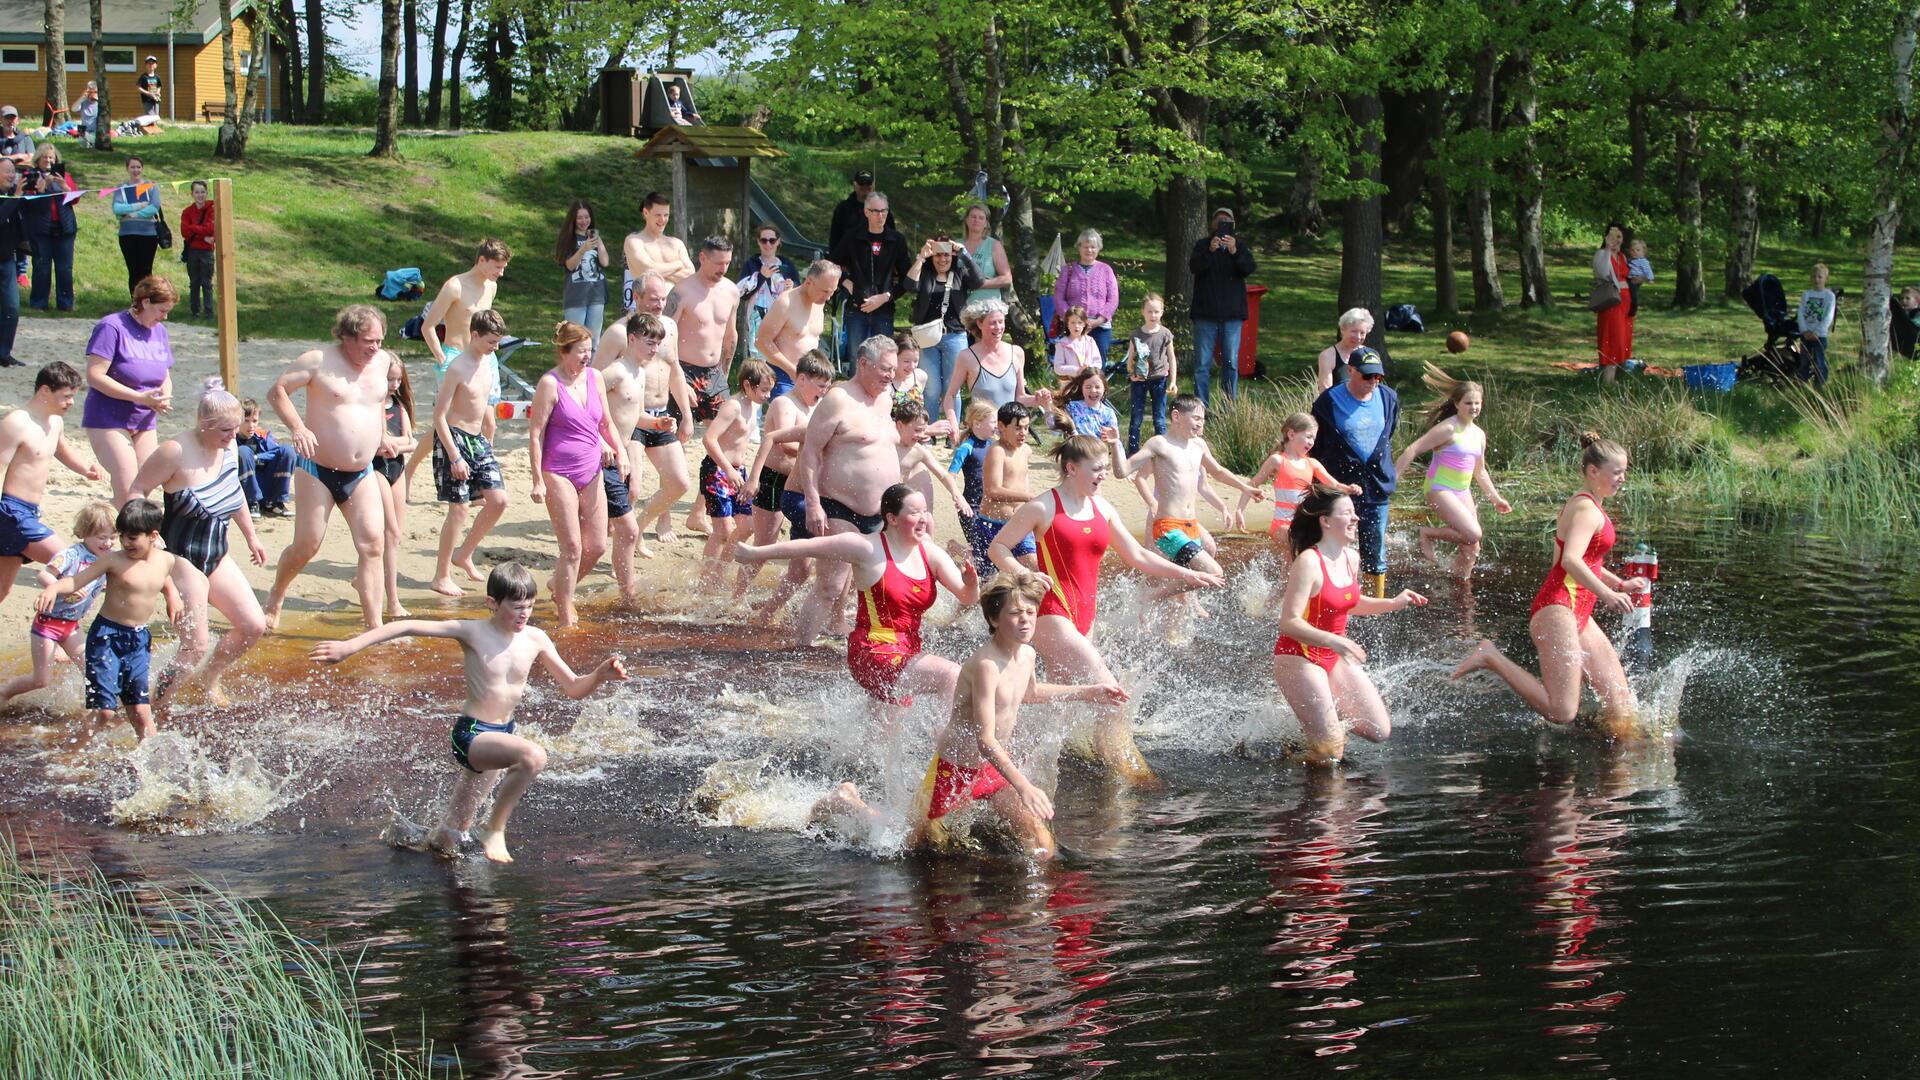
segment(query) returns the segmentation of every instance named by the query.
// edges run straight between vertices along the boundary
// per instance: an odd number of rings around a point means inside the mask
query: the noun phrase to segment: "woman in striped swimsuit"
[[[1435,543],[1442,540],[1457,546],[1451,573],[1461,581],[1469,578],[1478,556],[1483,533],[1471,487],[1476,483],[1500,514],[1511,512],[1512,506],[1498,493],[1486,467],[1486,434],[1476,421],[1483,407],[1484,391],[1479,383],[1455,379],[1429,363],[1423,380],[1428,387],[1445,395],[1428,409],[1430,430],[1406,448],[1395,462],[1396,475],[1403,475],[1416,457],[1431,452],[1425,495],[1427,502],[1444,523],[1441,527],[1425,526],[1418,530],[1420,551],[1428,563],[1439,564]]]
[[[183,603],[178,618],[183,641],[168,672],[162,675],[154,701],[156,713],[164,714],[173,693],[195,678],[194,669],[206,660],[197,676],[214,705],[228,704],[220,682],[223,673],[260,638],[266,627],[263,611],[238,562],[228,555],[228,523],[236,520],[255,566],[265,566],[268,556],[258,537],[241,487],[235,438],[243,423],[241,405],[216,377],[207,380],[199,400],[197,425],[191,433],[162,443],[142,466],[132,485],[132,496],[144,497],[157,486],[164,491],[163,541],[176,557],[171,577]],[[211,632],[209,607],[225,616],[233,628],[208,655]]]

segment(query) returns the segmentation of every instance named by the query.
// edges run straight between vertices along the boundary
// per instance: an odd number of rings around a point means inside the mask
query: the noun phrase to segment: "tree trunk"
[[[305,115],[309,123],[323,123],[325,112],[325,99],[327,80],[327,64],[324,0],[304,0],[307,29],[307,70]]]
[[[1458,311],[1457,279],[1452,262],[1454,256],[1451,196],[1444,169],[1437,160],[1447,137],[1446,108],[1446,90],[1436,86],[1427,91],[1427,122],[1429,143],[1434,148],[1434,157],[1429,160],[1426,179],[1427,199],[1432,222],[1433,255],[1435,282],[1435,310],[1447,316]]]
[[[1206,191],[1204,179],[1190,169],[1175,169],[1167,180],[1163,202],[1165,262],[1163,292],[1168,314],[1181,319],[1189,312],[1193,285],[1188,255],[1206,228],[1205,211]],[[1156,124],[1183,143],[1195,147],[1205,147],[1210,103],[1207,97],[1150,77],[1146,83],[1149,112]],[[1149,15],[1131,0],[1108,0],[1109,13],[1125,47],[1118,63],[1136,69],[1148,52],[1141,23]],[[1178,54],[1203,59],[1209,47],[1208,5],[1193,5],[1181,8],[1192,13],[1169,29],[1167,43]]]
[[[963,151],[961,187],[972,188],[983,163],[983,150],[976,126],[971,103],[970,83],[961,70],[957,53],[949,36],[942,34],[935,38],[936,53],[940,60],[949,107]]]
[[[1468,206],[1470,257],[1474,296],[1474,309],[1481,311],[1498,310],[1504,307],[1504,294],[1498,271],[1490,180],[1483,173],[1477,176],[1469,193]],[[1494,46],[1490,43],[1483,46],[1475,61],[1473,93],[1470,102],[1470,123],[1490,142],[1492,131],[1497,59]]]
[[[221,4],[223,85],[226,115],[217,131],[215,156],[228,161],[243,161],[252,122],[257,90],[265,57],[272,46],[266,21],[257,13],[248,17],[253,40],[248,67],[237,75],[244,86],[237,86],[233,43],[234,29],[230,6]]]
[[[111,118],[109,81],[102,73],[95,78],[99,92],[94,147],[99,150],[111,150],[113,127]],[[101,57],[103,48],[102,15],[103,0],[89,0],[90,16],[90,58]]]
[[[450,15],[451,0],[437,0],[432,34],[429,82],[425,115],[425,126],[438,129],[441,121],[444,89],[444,72],[447,56],[447,33]]]
[[[306,123],[305,106],[305,69],[303,65],[298,17],[292,0],[279,0],[279,16],[286,52],[286,62],[281,66],[280,99],[284,104],[287,118],[292,123]]]
[[[460,0],[460,28],[449,58],[448,85],[448,126],[454,130],[460,130],[463,122],[463,92],[464,82],[463,69],[468,43],[468,34],[472,16],[472,0]]]
[[[49,112],[66,109],[71,102],[67,96],[65,65],[65,0],[45,0],[43,13],[44,47],[46,58],[45,98]],[[53,118],[49,115],[46,123],[51,124]]]
[[[512,118],[514,81],[511,61],[518,47],[512,36],[510,25],[504,15],[494,14],[489,21],[483,43],[482,68],[488,85],[485,116],[485,122],[490,129],[504,131],[510,126]]]
[[[1757,188],[1743,163],[1746,146],[1744,137],[1736,137],[1729,143],[1734,169],[1730,230],[1732,240],[1727,256],[1723,286],[1723,296],[1730,301],[1740,300],[1746,284],[1752,279],[1757,258],[1759,222],[1759,209]]]
[[[1526,24],[1525,11],[1515,11],[1521,20],[1524,32],[1513,53],[1509,91],[1512,107],[1508,122],[1519,134],[1514,174],[1516,243],[1519,256],[1523,308],[1551,306],[1553,301],[1548,280],[1542,233],[1544,182],[1537,154],[1533,126],[1537,118],[1537,100],[1530,46],[1526,43],[1534,28]]]
[[[398,56],[402,39],[401,24],[402,0],[382,0],[382,29],[374,146],[369,156],[390,159],[398,157],[396,134],[398,118],[397,86],[398,80]]]
[[[404,75],[402,99],[404,123],[411,127],[418,127],[422,121],[419,102],[420,90],[418,55],[419,0],[404,0],[402,14],[402,68]]]
[[[1869,228],[1862,307],[1863,339],[1860,360],[1862,371],[1877,383],[1885,383],[1890,363],[1889,321],[1895,240],[1901,220],[1901,190],[1916,134],[1912,79],[1917,42],[1920,38],[1920,4],[1909,4],[1899,15],[1890,47],[1893,64],[1893,89],[1881,118],[1882,148],[1876,176],[1873,214]]]
[[[1384,238],[1383,206],[1379,193],[1349,196],[1343,208],[1339,310],[1363,307],[1373,315],[1374,328],[1367,341],[1385,355],[1381,273]],[[1376,187],[1380,184],[1381,105],[1377,96],[1362,94],[1341,95],[1345,110],[1360,132],[1352,161],[1350,180]]]
[[[1678,308],[1704,307],[1706,291],[1702,261],[1703,203],[1700,151],[1701,123],[1699,113],[1683,104],[1676,112],[1672,203],[1678,229],[1675,256],[1675,285],[1673,305]],[[1696,21],[1698,0],[1676,0],[1674,18],[1681,27],[1691,27]]]
[[[1643,81],[1634,79],[1628,101],[1628,132],[1630,161],[1631,203],[1637,211],[1642,204],[1649,155],[1647,115],[1647,96]],[[1628,44],[1632,70],[1639,71],[1647,44],[1644,21],[1647,4],[1634,3],[1632,10]]]
[[[1296,169],[1295,178],[1290,190],[1286,218],[1290,229],[1298,237],[1317,238],[1326,226],[1324,211],[1318,197],[1318,189],[1322,174],[1321,164],[1316,156],[1303,148]]]

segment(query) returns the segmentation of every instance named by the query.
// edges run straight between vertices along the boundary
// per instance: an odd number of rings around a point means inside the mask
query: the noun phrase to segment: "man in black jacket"
[[[868,195],[863,208],[864,225],[845,234],[829,256],[844,271],[840,285],[850,293],[844,312],[847,358],[851,362],[853,350],[862,342],[873,336],[891,337],[894,333],[895,299],[905,288],[905,279],[911,258],[905,239],[891,226],[889,203],[885,194],[874,192]]]
[[[1191,312],[1195,335],[1195,392],[1210,405],[1210,380],[1216,345],[1221,349],[1221,380],[1228,398],[1237,396],[1238,362],[1242,327],[1247,317],[1245,281],[1256,270],[1251,250],[1234,236],[1234,214],[1227,208],[1216,209],[1208,234],[1196,242],[1188,262],[1194,279]]]
[[[12,160],[0,156],[0,196],[10,196],[0,199],[0,367],[12,367],[21,365],[12,355],[19,321],[18,276],[22,252],[26,244],[22,215],[27,204],[25,200],[11,196],[22,194],[20,179]],[[35,202],[35,208],[44,210],[45,203]]]
[[[1321,393],[1311,408],[1320,432],[1310,452],[1340,484],[1358,484],[1363,491],[1352,499],[1359,522],[1359,542],[1362,570],[1367,576],[1371,596],[1385,597],[1385,546],[1389,501],[1398,483],[1390,447],[1398,422],[1399,404],[1396,392],[1383,384],[1384,368],[1378,351],[1364,346],[1349,354],[1346,381]]]
[[[836,205],[829,228],[827,251],[832,252],[838,250],[842,241],[848,234],[859,230],[864,224],[863,212],[867,198],[873,193],[874,177],[871,171],[861,168],[852,175],[853,188],[852,193]],[[890,213],[885,221],[888,228],[893,228],[894,223]]]

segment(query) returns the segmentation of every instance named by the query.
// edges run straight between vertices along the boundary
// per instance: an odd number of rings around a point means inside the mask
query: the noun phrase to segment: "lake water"
[[[1197,642],[1172,649],[1139,638],[1125,587],[1104,596],[1101,638],[1135,691],[1142,746],[1166,783],[1158,792],[1117,791],[1069,759],[1057,772],[1061,859],[1035,872],[984,836],[982,854],[932,864],[893,855],[888,830],[864,844],[831,843],[803,831],[808,804],[841,777],[873,789],[877,752],[859,692],[828,653],[783,662],[772,630],[718,631],[692,617],[622,618],[561,641],[565,654],[596,657],[613,642],[634,662],[670,669],[579,705],[540,691],[524,710],[554,757],[513,822],[514,866],[444,862],[382,843],[390,817],[432,820],[454,778],[445,748],[458,663],[443,643],[404,643],[319,673],[299,659],[310,641],[288,637],[250,662],[239,709],[195,714],[139,751],[62,748],[52,728],[6,727],[0,806],[22,846],[80,855],[136,880],[206,880],[268,903],[292,928],[355,956],[369,1025],[409,1046],[424,1035],[471,1076],[1123,1076],[1721,1074],[1904,1076],[1920,1054],[1913,983],[1916,894],[1920,583],[1910,554],[1729,522],[1672,522],[1659,534],[1658,661],[1641,689],[1679,723],[1679,736],[1622,749],[1547,730],[1492,683],[1447,684],[1444,673],[1478,633],[1530,660],[1524,617],[1546,557],[1539,532],[1508,530],[1469,594],[1433,581],[1427,610],[1355,623],[1398,726],[1387,746],[1358,745],[1345,768],[1311,775],[1279,755],[1290,721],[1270,690],[1271,627],[1241,609],[1264,590],[1258,567],[1242,568]],[[1030,709],[1015,753],[1046,777],[1072,716]],[[978,636],[974,613],[931,633],[931,647],[955,656]],[[895,754],[918,780],[931,716],[916,713],[916,733]],[[345,635],[346,618],[324,617],[298,633]]]

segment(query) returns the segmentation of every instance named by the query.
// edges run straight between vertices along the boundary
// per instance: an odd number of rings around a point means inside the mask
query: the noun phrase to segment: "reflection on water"
[[[1664,575],[1655,615],[1661,662],[1640,688],[1652,714],[1677,722],[1678,737],[1613,749],[1543,727],[1506,693],[1444,680],[1451,660],[1478,634],[1528,657],[1524,614],[1539,574],[1536,536],[1510,537],[1470,589],[1428,581],[1435,605],[1401,619],[1355,622],[1396,720],[1394,738],[1338,772],[1305,774],[1279,753],[1291,722],[1268,686],[1267,573],[1251,544],[1230,550],[1235,583],[1188,645],[1173,648],[1140,630],[1129,585],[1109,589],[1098,639],[1135,695],[1135,722],[1167,790],[1127,792],[1056,758],[1083,719],[1077,709],[1030,709],[1012,751],[1057,793],[1062,859],[1038,871],[996,851],[935,865],[895,855],[904,817],[860,845],[833,844],[806,831],[805,809],[831,782],[850,778],[875,791],[890,759],[918,778],[938,717],[916,710],[896,743],[881,746],[836,654],[788,654],[775,627],[715,628],[711,617],[608,615],[596,628],[558,636],[563,654],[589,661],[613,649],[660,672],[577,705],[535,682],[522,729],[548,747],[552,764],[515,818],[517,864],[505,869],[390,850],[376,839],[391,817],[431,821],[454,781],[443,745],[460,677],[454,651],[431,641],[392,646],[375,662],[321,672],[301,659],[314,637],[349,632],[345,617],[322,616],[267,644],[236,683],[236,710],[187,707],[167,734],[133,753],[112,734],[80,747],[59,694],[0,729],[0,813],[39,853],[81,856],[135,880],[204,879],[270,903],[298,931],[353,956],[368,1026],[471,1076],[1255,1076],[1331,1070],[1382,1077],[1460,1073],[1670,1075],[1695,1062],[1795,1075],[1903,1074],[1920,1051],[1905,976],[1919,834],[1910,796],[1920,765],[1911,656],[1920,636],[1920,575],[1856,546],[1704,531],[1659,538]],[[931,648],[957,656],[978,639],[975,619],[932,624]]]

